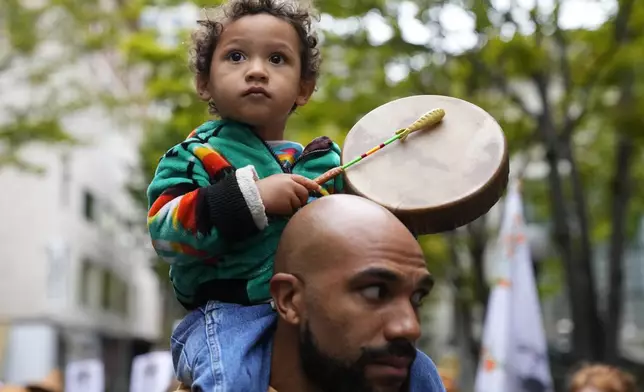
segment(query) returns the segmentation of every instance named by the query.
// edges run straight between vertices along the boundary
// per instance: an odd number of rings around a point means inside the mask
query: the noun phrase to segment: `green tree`
[[[638,102],[624,87],[637,85],[633,74],[636,64],[632,56],[636,48],[628,41],[642,39],[634,22],[637,15],[633,1],[621,1],[615,15],[597,30],[566,31],[560,28],[558,2],[551,14],[541,15],[533,9],[530,14],[536,30],[530,37],[515,37],[507,42],[490,39],[483,48],[478,71],[487,76],[497,89],[513,98],[514,104],[534,123],[537,139],[546,151],[545,157],[551,169],[548,177],[550,214],[554,228],[553,233],[566,273],[566,282],[574,326],[573,344],[578,358],[616,362],[619,356],[617,338],[621,320],[623,252],[627,237],[626,229],[632,230],[641,213],[641,208],[629,217],[631,172],[633,155],[642,145],[632,136],[638,128],[633,120]],[[593,237],[593,231],[601,225],[610,227],[611,281],[607,313],[603,314],[599,311],[592,264],[595,246],[608,238],[600,236]],[[537,91],[540,102],[538,110],[528,108],[524,99],[512,90],[512,79],[518,79]],[[570,172],[566,175],[557,169],[563,161],[569,165]],[[613,203],[611,214],[602,214],[602,210]],[[610,92],[620,97],[611,103],[608,99]],[[616,161],[614,168],[605,164],[611,159]],[[585,139],[587,144],[580,148],[579,141]],[[556,88],[563,88],[563,92],[557,95]],[[605,149],[613,144],[612,150]]]
[[[73,146],[85,142],[81,135],[71,135],[62,124],[66,117],[93,106],[100,106],[106,109],[124,108],[116,104],[131,103],[136,97],[131,91],[116,97],[113,89],[106,88],[91,80],[80,79],[73,74],[74,67],[98,59],[111,66],[113,72],[120,77],[121,84],[128,91],[130,87],[126,71],[115,56],[123,36],[137,28],[137,8],[141,2],[128,2],[117,7],[111,7],[98,0],[48,0],[41,2],[26,2],[19,0],[8,0],[0,2],[0,83],[4,99],[0,103],[0,168],[8,166],[37,170],[43,169],[32,164],[22,151],[31,144],[60,144]],[[120,112],[119,116],[125,119],[128,112]]]
[[[563,30],[559,19],[560,9],[566,1],[555,2],[553,10],[521,9],[516,5],[506,9],[495,9],[486,1],[443,2],[417,2],[413,15],[417,25],[425,26],[436,39],[417,44],[404,37],[404,29],[390,3],[361,2],[352,7],[324,5],[324,10],[341,19],[370,12],[381,15],[394,32],[385,45],[373,46],[364,28],[345,36],[328,36],[327,49],[347,64],[342,73],[336,70],[324,86],[330,97],[325,99],[323,108],[315,106],[320,112],[334,112],[333,121],[345,129],[363,110],[402,95],[439,93],[463,98],[479,105],[499,119],[515,152],[537,146],[545,150],[545,159],[550,167],[547,184],[548,215],[553,224],[553,235],[564,270],[575,330],[573,336],[576,358],[617,361],[616,339],[621,316],[621,276],[624,246],[642,209],[631,204],[629,186],[632,182],[635,153],[640,147],[637,110],[642,102],[635,92],[638,88],[637,43],[642,40],[641,5],[632,1],[620,1],[616,12],[597,30]],[[449,29],[441,20],[441,10],[462,6],[474,19],[476,44],[470,49],[456,53],[447,50],[441,39]],[[595,244],[608,239],[609,232],[611,244],[611,286],[608,312],[603,316],[599,310],[592,266]],[[469,244],[474,263],[473,274],[478,298],[485,301],[487,290],[482,280],[481,247],[485,242],[485,230],[469,227]],[[384,70],[392,63],[410,70],[408,76],[399,82],[388,81]],[[538,105],[528,105],[525,91],[536,96]],[[559,169],[563,162],[570,168],[568,175]],[[541,202],[528,193],[527,202]],[[345,86],[355,86],[352,94],[347,94]],[[616,161],[614,168],[607,165],[611,158]],[[607,215],[605,205],[615,205]],[[616,94],[620,99],[611,101],[610,94]],[[355,108],[357,113],[341,115]],[[532,32],[520,34],[527,26]],[[322,114],[313,118],[325,121]]]
[[[37,28],[45,14],[47,7],[28,8],[19,0],[7,0],[0,3],[0,35],[4,38],[0,39],[0,79],[3,86],[0,88],[6,98],[0,104],[0,112],[2,116],[0,123],[0,167],[17,166],[23,169],[38,169],[21,157],[21,149],[29,143],[39,142],[43,143],[62,142],[69,142],[73,140],[62,128],[59,121],[59,113],[65,109],[52,96],[52,90],[41,92],[48,81],[48,73],[27,65],[29,61],[36,53],[46,33]],[[39,102],[17,102],[10,96],[24,97],[26,85],[41,87],[40,95],[43,99]]]

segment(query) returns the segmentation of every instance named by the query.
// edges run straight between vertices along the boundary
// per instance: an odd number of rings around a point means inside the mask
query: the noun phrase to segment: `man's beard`
[[[369,384],[365,376],[365,367],[383,357],[396,356],[409,358],[413,362],[416,355],[416,350],[410,342],[402,339],[391,341],[385,346],[373,348],[369,347],[363,347],[361,356],[353,363],[334,358],[321,351],[311,332],[307,321],[300,335],[300,360],[303,371],[308,379],[323,392],[374,392],[373,386]],[[408,378],[401,387],[399,391],[408,391],[409,379]]]

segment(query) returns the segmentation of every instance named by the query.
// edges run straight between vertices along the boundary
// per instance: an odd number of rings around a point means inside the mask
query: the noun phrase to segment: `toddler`
[[[193,390],[212,391],[261,391],[268,383],[256,377],[259,367],[270,367],[269,347],[261,341],[273,327],[276,316],[270,306],[269,283],[273,270],[273,258],[283,229],[289,217],[298,209],[323,193],[337,193],[343,188],[340,177],[320,186],[311,180],[340,164],[340,148],[327,137],[319,137],[305,147],[284,138],[286,122],[295,109],[306,104],[314,90],[319,69],[319,52],[311,24],[312,12],[295,1],[261,0],[230,0],[205,21],[193,35],[193,53],[191,64],[196,76],[197,93],[218,119],[204,123],[193,131],[186,140],[170,149],[161,159],[148,191],[149,206],[148,225],[153,245],[159,256],[171,264],[170,277],[177,298],[185,308],[191,311],[172,333],[171,347],[177,378]]]

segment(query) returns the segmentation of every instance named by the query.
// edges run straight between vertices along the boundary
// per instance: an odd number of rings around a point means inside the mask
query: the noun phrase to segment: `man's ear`
[[[207,76],[201,75],[197,75],[195,78],[195,84],[198,95],[202,101],[209,101],[212,97],[209,91],[209,81]]]
[[[298,278],[293,275],[284,273],[276,273],[270,281],[270,293],[273,299],[277,311],[280,317],[289,324],[295,325],[299,325],[302,315],[302,285]]]
[[[315,80],[306,80],[302,79],[300,83],[299,93],[295,101],[296,105],[300,107],[305,105],[309,100],[315,89],[316,85]]]

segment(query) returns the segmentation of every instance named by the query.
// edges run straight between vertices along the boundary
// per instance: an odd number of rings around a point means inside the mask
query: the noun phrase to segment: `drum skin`
[[[389,138],[398,130],[406,127],[428,111],[437,108],[445,109],[445,116],[439,124],[430,129],[414,132],[404,141],[396,141],[344,171],[346,192],[367,198],[390,210],[416,235],[439,233],[452,230],[471,222],[489,211],[498,201],[507,187],[509,171],[509,163],[507,141],[501,128],[492,116],[477,106],[457,98],[433,95],[419,95],[406,97],[392,101],[373,110],[360,119],[347,135],[342,152],[342,163],[347,162]]]

